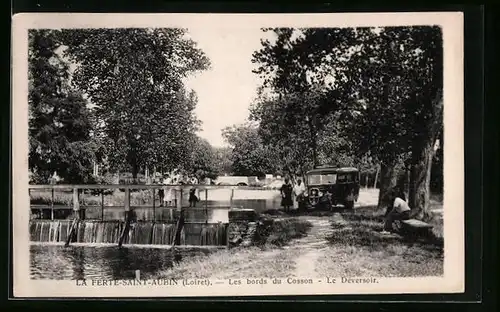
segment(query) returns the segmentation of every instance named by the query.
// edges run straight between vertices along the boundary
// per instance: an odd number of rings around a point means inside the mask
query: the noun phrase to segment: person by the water
[[[404,195],[401,195],[397,190],[393,190],[390,195],[391,200],[390,201],[391,205],[388,208],[385,218],[384,228],[381,234],[388,234],[393,231],[393,222],[396,220],[406,220],[410,219],[410,214],[411,210],[407,202],[403,199]]]
[[[194,187],[190,189],[189,194],[189,206],[192,207],[196,207],[196,203],[200,200],[199,199],[196,195],[196,187],[195,189]]]
[[[166,175],[165,179],[163,181],[163,185],[165,185],[164,190],[164,205],[167,207],[171,206],[172,198],[172,188],[167,185],[172,185],[172,180],[169,175]]]
[[[293,188],[288,178],[285,178],[284,184],[282,186],[280,190],[282,197],[282,199],[281,204],[284,209],[285,212],[288,212],[293,205],[292,192],[293,194]]]
[[[299,209],[299,206],[300,204],[303,200],[304,194],[306,190],[305,187],[305,185],[303,184],[301,179],[299,179],[298,178],[297,183],[294,187],[293,192],[294,192],[295,200],[293,204],[295,210]]]
[[[158,195],[160,203],[160,207],[163,207],[165,193],[163,188],[159,188],[158,191]],[[162,177],[158,175],[154,178],[154,182],[152,183],[160,185],[162,184]]]

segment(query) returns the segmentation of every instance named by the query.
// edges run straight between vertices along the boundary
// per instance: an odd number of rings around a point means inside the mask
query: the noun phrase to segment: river
[[[159,272],[172,267],[175,263],[195,256],[206,255],[212,251],[208,249],[176,249],[174,253],[170,249],[164,248],[136,247],[130,246],[119,248],[115,245],[93,246],[75,246],[65,247],[61,245],[47,244],[31,244],[30,249],[30,275],[32,279],[68,280],[83,279],[134,279],[136,270],[140,270],[141,278],[150,278]]]

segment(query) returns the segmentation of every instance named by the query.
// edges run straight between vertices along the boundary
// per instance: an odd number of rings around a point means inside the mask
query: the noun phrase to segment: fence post
[[[153,207],[153,223],[155,220],[156,215],[155,208],[155,190],[153,187],[152,191],[152,195]]]
[[[130,213],[130,190],[127,186],[125,189],[124,202],[125,218],[125,222],[124,227],[119,239],[118,246],[120,247],[122,246],[129,231],[130,227],[131,216]]]
[[[226,248],[229,249],[230,243],[229,237],[230,233],[230,224],[229,222],[226,226]]]
[[[183,193],[183,190],[181,186],[180,188],[175,191],[178,191],[179,192],[179,196],[175,196],[177,197],[177,210],[180,211],[182,210]]]
[[[205,188],[205,209],[206,219],[206,223],[208,223],[209,216],[208,213],[208,190],[209,189]]]
[[[102,189],[101,192],[101,219],[103,222],[104,218],[104,189]]]
[[[79,197],[78,188],[73,188],[73,206],[74,216],[77,218],[81,218],[80,209]]]
[[[54,220],[54,188],[52,188],[51,193],[51,220]]]
[[[65,247],[68,247],[71,241],[74,239],[75,231],[77,231],[78,227],[79,220],[82,216],[80,213],[79,197],[78,188],[73,188],[73,212],[74,216],[73,221],[70,228],[68,236],[65,243]],[[76,240],[78,240],[78,235],[76,232]]]
[[[231,188],[230,203],[230,209],[234,208],[233,207],[233,202],[234,192],[234,188]]]
[[[127,215],[130,210],[130,190],[129,188],[125,188],[124,203],[124,208]]]

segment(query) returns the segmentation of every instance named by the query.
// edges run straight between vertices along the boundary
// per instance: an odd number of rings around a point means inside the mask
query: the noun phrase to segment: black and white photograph
[[[13,21],[13,196],[14,292],[23,296],[96,297],[270,295],[462,292],[464,287],[463,134],[463,15],[451,13],[261,14],[23,14]]]

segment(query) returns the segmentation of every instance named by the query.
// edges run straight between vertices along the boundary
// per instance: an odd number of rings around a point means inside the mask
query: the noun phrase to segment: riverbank
[[[294,263],[293,259],[298,255],[299,250],[289,250],[285,248],[292,241],[306,236],[314,224],[301,217],[275,218],[267,216],[260,220],[261,224],[254,237],[252,246],[246,247],[237,247],[226,250],[220,250],[206,257],[195,257],[176,264],[173,268],[165,271],[158,272],[157,278],[208,278],[223,279],[235,277],[287,277],[293,268]]]
[[[443,265],[444,255],[442,233],[442,218],[433,219],[435,234],[430,239],[410,241],[396,234],[388,235],[380,235],[383,223],[383,212],[378,211],[373,207],[361,207],[353,211],[346,211],[296,216],[279,215],[280,220],[292,220],[283,228],[276,227],[269,237],[282,236],[289,238],[276,240],[280,243],[267,242],[261,246],[221,250],[204,257],[195,257],[179,263],[168,269],[157,273],[158,278],[203,278],[220,279],[254,277],[265,278],[348,276],[395,277],[441,276],[444,270]],[[281,234],[283,230],[302,227],[304,230],[294,236]]]

